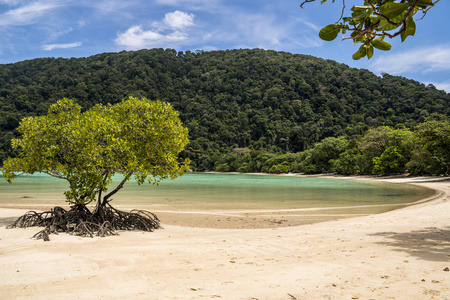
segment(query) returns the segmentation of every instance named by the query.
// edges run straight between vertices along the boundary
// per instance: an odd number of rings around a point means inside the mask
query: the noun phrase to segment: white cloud
[[[144,31],[141,26],[134,26],[129,28],[126,32],[119,34],[115,41],[117,44],[125,46],[131,49],[136,49],[145,48],[147,43],[152,43],[159,40],[163,39],[162,35],[154,31]]]
[[[174,43],[182,41],[187,39],[187,35],[180,31],[176,31],[166,35],[150,30],[147,31],[143,30],[141,26],[133,26],[123,33],[119,34],[115,41],[118,45],[122,45],[129,49],[138,49],[156,47],[168,47]]]
[[[184,2],[188,2],[187,1],[179,0],[158,0],[156,1],[158,4],[167,5],[176,6],[180,5]],[[192,1],[193,0],[189,1],[192,2]]]
[[[183,29],[190,26],[194,25],[194,15],[189,13],[183,12],[176,10],[178,11],[176,11],[172,13],[167,13],[163,21],[165,24],[171,28],[176,30]]]
[[[27,25],[35,23],[39,19],[50,11],[61,6],[63,2],[57,1],[47,1],[45,2],[35,2],[22,6],[18,8],[12,9],[0,15],[0,26],[14,26]]]
[[[379,72],[384,72],[395,75],[407,72],[425,73],[430,72],[435,72],[445,70],[450,70],[450,48],[442,45],[432,46],[432,47],[412,49],[408,51],[377,58],[372,65],[372,68]]]
[[[0,0],[0,4],[10,5],[11,6],[19,4],[22,1],[18,0]]]
[[[298,18],[292,19],[280,19],[269,12],[258,13],[238,12],[229,9],[222,11],[222,18],[226,24],[221,24],[219,29],[209,34],[204,35],[206,42],[211,43],[224,42],[233,43],[232,48],[258,48],[291,51],[297,51],[302,48],[317,47],[322,46],[322,41],[318,38],[317,33],[313,30],[318,28],[313,24]]]
[[[319,32],[321,28],[315,24],[303,19],[299,19],[299,17],[297,20],[298,22],[303,24],[305,25],[314,31],[316,31],[318,35],[318,32]]]
[[[87,6],[91,6],[95,8],[97,13],[100,13],[101,15],[120,14],[124,13],[127,11],[127,7],[128,8],[141,5],[138,1],[126,0],[128,1],[118,0],[104,0],[100,1],[87,1],[86,4]]]
[[[443,82],[437,83],[439,82],[430,83],[432,84],[439,90],[443,90],[447,92],[448,93],[450,93],[450,80],[448,80]]]
[[[57,44],[51,44],[43,45],[42,48],[44,50],[50,51],[54,49],[64,49],[78,47],[82,45],[82,43],[80,42],[73,42],[75,43]]]
[[[156,47],[174,47],[177,43],[188,39],[188,35],[186,31],[187,28],[194,25],[194,16],[195,15],[179,11],[174,11],[176,12],[166,14],[162,23],[154,22],[154,28],[145,31],[141,26],[133,26],[124,32],[117,34],[117,38],[115,40],[116,44],[123,46],[129,49],[138,49]]]
[[[55,31],[51,32],[47,40],[47,42],[53,41],[60,37],[70,33],[74,30],[72,29],[74,28],[70,27],[64,30],[59,31]]]
[[[157,0],[156,2],[161,5],[165,5],[178,7],[183,6],[193,8],[202,9],[209,8],[212,6],[216,5],[219,1],[220,0]]]

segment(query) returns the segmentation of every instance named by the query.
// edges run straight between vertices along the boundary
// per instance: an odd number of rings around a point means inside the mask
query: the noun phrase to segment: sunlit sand
[[[239,229],[208,228],[202,221],[220,216],[214,223],[222,222],[227,218],[251,218],[255,216],[236,215],[232,212],[204,213],[184,212],[183,215],[197,220],[199,226],[170,225],[170,218],[182,219],[182,213],[169,212],[157,214],[168,221],[163,229],[151,233],[135,232],[120,232],[119,236],[103,238],[82,238],[64,234],[52,235],[50,243],[29,239],[38,229],[6,229],[0,226],[0,283],[0,299],[43,299],[63,297],[67,299],[292,299],[373,299],[450,299],[450,255],[449,199],[450,181],[445,178],[401,178],[388,181],[410,183],[431,188],[438,191],[429,201],[382,213],[296,226],[287,224],[273,228]],[[261,212],[258,218],[280,222],[290,211],[276,214]],[[18,217],[25,210],[1,208],[0,218]]]

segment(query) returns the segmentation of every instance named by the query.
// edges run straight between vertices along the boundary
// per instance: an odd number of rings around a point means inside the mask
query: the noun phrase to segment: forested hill
[[[12,154],[9,143],[19,122],[24,116],[46,114],[49,105],[64,97],[72,98],[86,109],[96,103],[115,103],[131,95],[168,101],[179,111],[182,120],[189,130],[191,142],[183,155],[191,158],[193,168],[197,170],[212,170],[221,155],[243,148],[272,153],[300,152],[309,148],[326,137],[350,136],[363,135],[370,127],[384,126],[412,128],[432,114],[437,113],[450,116],[450,94],[409,79],[389,75],[377,76],[367,70],[356,69],[328,60],[302,55],[256,49],[203,52],[178,52],[174,50],[152,49],[132,52],[106,53],[86,58],[53,58],[37,59],[0,66],[0,162]]]

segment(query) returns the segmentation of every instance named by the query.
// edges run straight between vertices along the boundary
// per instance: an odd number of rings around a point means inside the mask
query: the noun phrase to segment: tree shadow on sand
[[[391,232],[382,232],[371,235],[374,236],[382,236],[386,238],[386,240],[378,243],[396,248],[395,251],[399,251],[406,252],[423,260],[434,261],[450,261],[450,226],[443,229],[435,227],[428,227],[421,230],[401,233]]]

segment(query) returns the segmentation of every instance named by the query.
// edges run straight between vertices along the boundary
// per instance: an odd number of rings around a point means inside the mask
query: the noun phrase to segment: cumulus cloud
[[[123,46],[129,49],[138,49],[154,47],[173,47],[177,43],[188,39],[188,35],[186,31],[187,28],[194,25],[194,15],[180,11],[176,11],[171,13],[167,13],[164,18],[162,23],[154,23],[154,28],[145,31],[139,24],[131,27],[123,33],[118,33],[117,37],[115,40],[116,44]]]
[[[173,29],[177,30],[184,29],[190,26],[194,25],[194,16],[195,15],[184,12],[178,11],[174,11],[176,12],[166,14],[163,21],[166,25]]]
[[[134,49],[144,48],[148,44],[150,44],[162,39],[163,37],[162,35],[154,31],[144,31],[141,26],[133,26],[123,33],[119,34],[115,41],[117,44],[125,46],[129,48]]]
[[[138,49],[156,47],[165,47],[173,43],[185,40],[188,36],[183,33],[178,31],[176,31],[166,35],[150,30],[147,31],[143,30],[141,26],[133,26],[123,33],[119,34],[115,41],[119,45],[125,46],[130,49]]]
[[[42,48],[44,50],[50,51],[54,49],[64,49],[78,47],[82,45],[82,43],[80,42],[73,42],[75,43],[57,44],[51,44],[43,45]]]
[[[394,54],[376,59],[372,66],[375,71],[389,73],[395,75],[407,72],[415,72],[420,73],[435,72],[445,70],[450,70],[450,48],[447,46],[439,45],[430,47],[414,49],[396,54]]]

